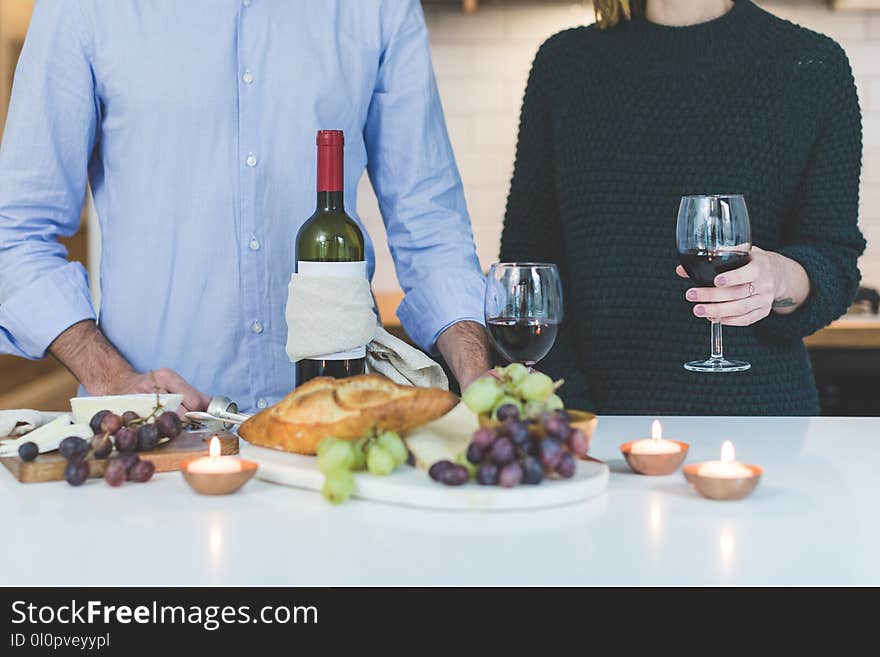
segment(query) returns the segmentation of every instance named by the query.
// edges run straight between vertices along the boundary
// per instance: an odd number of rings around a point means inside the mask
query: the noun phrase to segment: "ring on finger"
[[[749,285],[748,291],[748,295],[749,297],[753,296],[754,292],[754,286],[752,282],[750,282]]]

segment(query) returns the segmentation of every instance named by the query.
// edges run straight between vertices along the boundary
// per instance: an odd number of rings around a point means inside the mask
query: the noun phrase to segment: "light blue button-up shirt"
[[[67,261],[57,238],[77,231],[87,178],[91,183],[102,232],[100,327],[115,346],[140,371],[170,366],[207,394],[227,394],[247,409],[273,403],[294,387],[294,367],[287,358],[284,310],[297,230],[315,209],[315,134],[320,128],[345,130],[345,204],[355,218],[357,183],[366,168],[377,195],[405,298],[398,315],[415,342],[429,350],[445,327],[464,319],[482,321],[483,278],[434,79],[424,18],[417,0],[41,0],[37,5],[18,67],[0,158],[0,352],[40,359],[56,336],[74,323],[94,316],[85,269]],[[374,254],[368,237],[368,272],[374,272]]]

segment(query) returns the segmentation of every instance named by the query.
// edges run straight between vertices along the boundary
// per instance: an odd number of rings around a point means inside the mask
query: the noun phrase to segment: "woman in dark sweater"
[[[600,24],[559,32],[541,47],[534,62],[523,105],[516,160],[502,238],[501,259],[556,262],[565,283],[566,319],[554,349],[538,367],[567,381],[561,392],[567,404],[608,414],[817,415],[817,394],[803,339],[845,312],[859,284],[857,260],[865,244],[857,225],[861,143],[860,111],[851,70],[843,50],[832,40],[771,15],[748,0],[594,0]],[[678,265],[674,225],[681,196],[704,193],[742,193],[748,203],[754,244],[750,264],[726,274],[712,289],[692,286]],[[707,347],[710,317],[724,320],[726,351],[753,364],[747,372],[718,374],[686,372],[681,363],[701,357]]]

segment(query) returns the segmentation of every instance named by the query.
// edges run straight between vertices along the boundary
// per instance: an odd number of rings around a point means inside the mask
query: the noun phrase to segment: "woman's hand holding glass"
[[[804,301],[809,292],[809,281],[803,268],[796,262],[779,254],[752,246],[749,263],[741,267],[718,275],[714,281],[715,287],[691,287],[685,292],[686,300],[694,302],[693,313],[697,316],[730,326],[749,326],[768,316],[773,311],[783,314],[791,312]],[[689,278],[680,264],[675,271],[681,278]]]

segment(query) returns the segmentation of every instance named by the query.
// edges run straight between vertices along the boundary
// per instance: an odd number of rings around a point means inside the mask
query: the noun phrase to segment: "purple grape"
[[[551,471],[555,470],[561,459],[563,452],[563,447],[561,441],[552,437],[547,437],[542,440],[539,447],[540,453],[540,460],[546,471]]]
[[[526,456],[522,461],[522,465],[524,473],[523,478],[523,483],[534,485],[540,484],[544,477],[544,473],[542,464],[538,459],[531,456]]]
[[[505,435],[509,437],[515,445],[516,445],[524,449],[529,439],[529,434],[527,425],[523,422],[516,420],[505,422]]]
[[[447,460],[442,460],[434,463],[430,468],[428,472],[430,478],[438,482],[442,481],[441,477],[441,473],[451,467],[455,466],[454,462]]]
[[[19,446],[18,453],[22,461],[29,462],[34,460],[39,455],[39,449],[35,442],[29,441]]]
[[[85,457],[89,450],[89,443],[84,439],[77,436],[70,436],[62,440],[59,445],[59,452],[69,461],[79,461]]]
[[[130,451],[129,452],[121,453],[117,458],[122,464],[126,472],[127,473],[140,459],[137,453]]]
[[[496,437],[496,435],[493,429],[487,427],[478,429],[473,435],[472,440],[472,444],[475,444],[485,450],[492,444]]]
[[[96,434],[101,432],[101,424],[104,416],[111,412],[108,410],[101,410],[96,413],[91,419],[89,424],[92,431]]]
[[[448,467],[440,472],[439,481],[444,484],[450,486],[458,486],[467,483],[469,479],[469,472],[464,466],[453,464],[452,467]]]
[[[523,477],[523,470],[519,463],[514,461],[502,467],[499,473],[498,480],[499,485],[506,488],[511,488],[521,484]]]
[[[466,454],[466,458],[470,463],[474,464],[478,464],[482,461],[485,451],[485,450],[473,442],[468,446]]]
[[[85,482],[88,477],[89,471],[89,467],[87,462],[80,460],[70,460],[67,465],[64,473],[65,479],[71,486],[78,486]]]
[[[140,420],[140,416],[135,412],[131,411],[127,411],[122,414],[121,418],[125,426],[128,426],[134,422]]]
[[[124,425],[121,417],[112,412],[106,414],[101,421],[100,426],[100,431],[113,435]]]
[[[158,444],[160,436],[158,428],[153,424],[146,424],[137,429],[137,449],[140,451],[146,451],[152,449]]]
[[[90,445],[94,456],[97,459],[105,459],[109,456],[113,449],[113,443],[107,434],[103,433],[100,433],[93,436],[90,441]]]
[[[121,486],[125,481],[127,477],[127,469],[124,461],[122,457],[118,457],[110,460],[107,464],[104,473],[104,479],[108,485],[115,487]]]
[[[508,437],[499,437],[493,444],[490,450],[490,457],[493,462],[501,466],[509,463],[514,460],[516,454],[513,442]]]
[[[136,429],[124,427],[115,434],[114,440],[117,451],[121,453],[126,452],[133,452],[137,447],[138,438]]]
[[[492,463],[483,463],[478,469],[476,475],[476,482],[482,485],[495,485],[498,480],[498,467]]]
[[[525,453],[530,456],[538,458],[540,457],[540,447],[541,439],[530,438],[524,449]]]
[[[577,457],[583,457],[587,455],[589,448],[589,443],[583,431],[579,429],[572,429],[569,434],[567,442],[570,449]]]
[[[504,404],[498,407],[495,412],[497,419],[502,422],[509,420],[515,420],[519,418],[519,409],[513,404]]]
[[[542,419],[542,423],[545,433],[549,436],[561,439],[565,439],[569,432],[569,428],[568,423],[563,421],[556,413],[546,413]]]
[[[142,483],[148,481],[153,475],[155,471],[155,465],[152,461],[142,459],[137,461],[130,469],[128,473],[129,480]]]
[[[564,452],[556,468],[556,473],[561,477],[566,479],[570,478],[575,474],[576,468],[576,460],[573,454],[569,452]]]
[[[158,429],[161,436],[172,438],[178,437],[182,430],[182,422],[175,412],[165,412],[156,420],[156,426]]]

